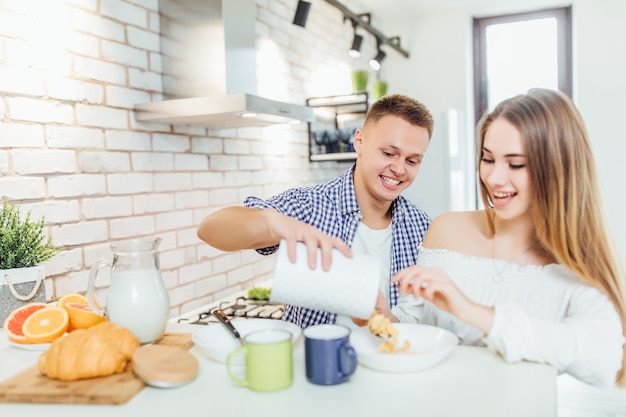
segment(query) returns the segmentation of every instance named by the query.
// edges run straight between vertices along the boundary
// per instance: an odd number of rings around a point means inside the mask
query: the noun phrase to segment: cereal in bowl
[[[386,339],[378,348],[378,352],[391,354],[396,353],[415,353],[410,350],[410,342],[406,339],[402,345],[403,346],[398,346],[398,330],[394,327],[389,319],[382,314],[378,313],[373,313],[369,319],[367,324],[369,329],[373,334]]]

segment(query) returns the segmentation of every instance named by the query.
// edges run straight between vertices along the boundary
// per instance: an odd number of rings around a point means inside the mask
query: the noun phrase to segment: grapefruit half
[[[5,320],[3,327],[6,334],[10,341],[21,344],[25,344],[30,343],[24,335],[22,329],[23,324],[30,315],[39,310],[48,307],[48,305],[44,303],[29,303],[13,310]]]

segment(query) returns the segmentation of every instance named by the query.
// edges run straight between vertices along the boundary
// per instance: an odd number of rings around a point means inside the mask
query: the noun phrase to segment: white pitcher
[[[128,328],[139,340],[143,344],[158,340],[163,336],[169,318],[170,306],[169,297],[160,273],[157,248],[161,241],[160,237],[153,239],[139,239],[112,244],[113,260],[99,260],[90,271],[87,296],[90,307],[100,314],[104,314],[108,320],[120,326]],[[95,282],[100,269],[111,267],[111,281],[106,298],[106,307],[102,308],[95,297]]]

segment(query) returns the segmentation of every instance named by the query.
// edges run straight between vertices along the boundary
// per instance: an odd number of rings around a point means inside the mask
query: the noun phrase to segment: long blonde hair
[[[623,331],[626,336],[626,294],[623,268],[609,239],[599,192],[596,170],[589,139],[582,117],[570,99],[564,93],[543,89],[532,89],[525,95],[516,96],[501,103],[491,113],[482,116],[477,129],[477,155],[480,162],[485,134],[491,123],[498,118],[503,118],[516,127],[520,132],[527,159],[527,166],[532,186],[532,209],[537,241],[548,258],[567,267],[580,276],[589,284],[603,291],[611,300],[621,318]],[[622,368],[616,376],[616,385],[626,387],[626,346],[624,346]],[[482,199],[485,207],[489,207],[488,193],[481,179],[480,184]],[[490,229],[494,233],[493,216],[487,215]]]

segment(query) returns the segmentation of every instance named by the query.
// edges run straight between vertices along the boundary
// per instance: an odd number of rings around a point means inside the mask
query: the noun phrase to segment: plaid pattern
[[[244,202],[245,206],[263,209],[272,208],[282,213],[314,226],[329,235],[340,238],[351,246],[359,223],[362,218],[355,195],[352,175],[355,167],[354,165],[342,175],[328,182],[309,187],[290,189],[266,201],[255,197],[248,197]],[[391,252],[390,277],[402,269],[415,264],[419,248],[431,221],[426,213],[400,195],[392,204],[392,227],[393,239]],[[290,321],[303,328],[314,324],[335,323],[336,314],[288,305],[283,320]],[[397,304],[398,296],[397,285],[390,283],[390,308]],[[274,254],[279,246],[273,246],[256,250],[263,255]]]

